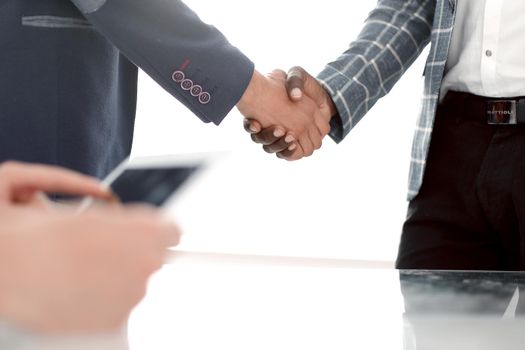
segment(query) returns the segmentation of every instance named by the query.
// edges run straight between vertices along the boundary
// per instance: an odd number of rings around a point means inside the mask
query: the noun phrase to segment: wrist
[[[320,108],[323,113],[322,113],[326,120],[325,121],[329,123],[331,119],[339,115],[339,113],[335,104],[331,96],[327,90],[323,87],[322,88],[324,91],[324,101]]]
[[[257,106],[257,99],[261,92],[264,78],[257,70],[254,70],[252,77],[244,93],[239,101],[236,106],[243,115],[248,116],[253,114],[254,106]]]
[[[323,114],[327,120],[327,122],[330,122],[332,118],[338,116],[339,112],[330,92],[330,91],[322,80],[317,78],[316,81],[320,89],[323,96],[322,96],[320,100],[323,101],[320,107],[323,112]]]
[[[339,113],[335,104],[332,98],[329,94],[330,93],[326,92],[326,101],[327,107],[330,113],[330,119],[335,116],[339,114]]]

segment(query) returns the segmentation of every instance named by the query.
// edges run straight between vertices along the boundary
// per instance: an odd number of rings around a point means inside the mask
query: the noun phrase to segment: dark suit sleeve
[[[253,63],[228,41],[215,27],[203,23],[193,11],[179,0],[72,0],[84,13],[87,19],[125,55],[161,85],[166,90],[184,104],[203,121],[219,124],[240,99],[250,81],[254,70]]]

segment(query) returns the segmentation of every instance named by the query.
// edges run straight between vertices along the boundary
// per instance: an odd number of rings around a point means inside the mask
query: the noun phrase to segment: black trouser
[[[419,194],[410,202],[406,221],[403,228],[396,267],[404,269],[453,269],[476,270],[525,270],[525,125],[490,125],[486,123],[484,105],[479,97],[460,93],[449,93],[438,108],[423,184]]]

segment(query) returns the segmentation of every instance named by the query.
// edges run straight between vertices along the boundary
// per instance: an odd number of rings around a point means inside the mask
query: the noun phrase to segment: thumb
[[[294,101],[300,101],[305,94],[315,102],[319,106],[323,106],[326,102],[326,98],[327,94],[323,87],[319,83],[319,82],[301,67],[293,67],[288,71],[286,86],[290,99]]]
[[[305,79],[308,74],[303,68],[297,66],[290,69],[287,74],[286,83],[286,87],[289,98],[293,101],[299,101],[303,98],[305,83]]]

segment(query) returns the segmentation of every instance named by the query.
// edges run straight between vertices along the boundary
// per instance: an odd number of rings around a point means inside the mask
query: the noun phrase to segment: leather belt
[[[495,125],[508,125],[525,124],[525,97],[495,98],[484,97],[462,92],[449,91],[443,101],[450,106],[459,105],[463,109],[463,113],[466,119],[473,119]]]

